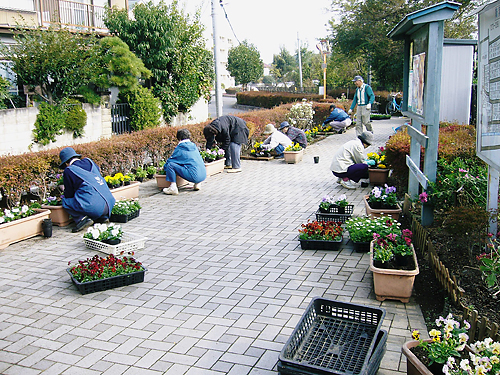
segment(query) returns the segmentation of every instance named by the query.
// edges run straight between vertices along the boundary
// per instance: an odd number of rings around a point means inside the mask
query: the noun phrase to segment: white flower
[[[14,208],[13,207],[11,211],[14,213],[19,213],[20,211],[21,210],[17,207]]]
[[[2,216],[0,216],[0,224],[1,224],[5,222],[5,218]]]
[[[113,237],[117,237],[118,236],[120,231],[118,227],[118,229],[116,228],[115,228],[111,230],[111,234]]]
[[[23,205],[21,209],[22,214],[23,213],[26,213],[29,209],[30,208],[26,205]]]
[[[91,233],[92,237],[92,238],[97,240],[99,238],[100,234],[99,230],[98,230],[94,228],[89,228],[88,232]]]

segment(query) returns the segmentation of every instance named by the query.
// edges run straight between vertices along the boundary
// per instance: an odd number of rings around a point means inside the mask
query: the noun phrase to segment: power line
[[[241,44],[238,38],[235,33],[235,32],[233,28],[226,12],[224,6],[222,2],[222,0],[219,0],[220,5],[224,12],[225,16],[232,31],[234,36],[238,42],[238,44]]]

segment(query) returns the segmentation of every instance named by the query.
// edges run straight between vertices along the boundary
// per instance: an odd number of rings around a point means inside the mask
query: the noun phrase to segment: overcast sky
[[[246,39],[258,49],[264,63],[272,63],[273,54],[278,54],[282,45],[293,55],[298,46],[297,32],[303,46],[307,46],[309,50],[319,53],[316,48],[317,38],[326,37],[329,33],[328,21],[334,16],[328,10],[332,0],[311,0],[307,1],[287,0],[223,0],[224,7],[228,18],[234,30],[233,34],[224,13],[219,4],[219,0],[214,0],[219,8],[218,23],[219,35],[226,34],[234,40],[238,39],[241,42]],[[212,31],[211,0],[180,0],[179,4],[185,8],[186,12],[192,14],[196,8],[200,8],[202,21],[208,31]]]

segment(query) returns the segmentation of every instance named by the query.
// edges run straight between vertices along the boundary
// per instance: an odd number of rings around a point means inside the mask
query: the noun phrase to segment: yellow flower
[[[382,169],[385,169],[386,167],[387,166],[383,164],[379,164],[378,167]]]
[[[253,149],[252,148],[251,153],[256,153],[256,151],[257,150]]]
[[[124,177],[122,173],[117,173],[114,175],[114,179],[121,181],[123,181],[123,177]]]
[[[430,336],[433,337],[439,337],[441,335],[441,331],[434,329],[432,329],[429,333]]]
[[[414,330],[412,333],[412,338],[415,340],[419,340],[420,338],[420,332],[418,330]]]

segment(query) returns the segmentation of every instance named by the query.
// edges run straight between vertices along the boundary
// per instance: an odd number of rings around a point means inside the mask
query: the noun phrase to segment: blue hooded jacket
[[[183,167],[182,173],[179,173],[180,176],[188,181],[195,183],[200,183],[206,179],[206,168],[197,146],[192,141],[185,141],[179,143],[171,156],[167,161],[166,164],[171,161]]]

